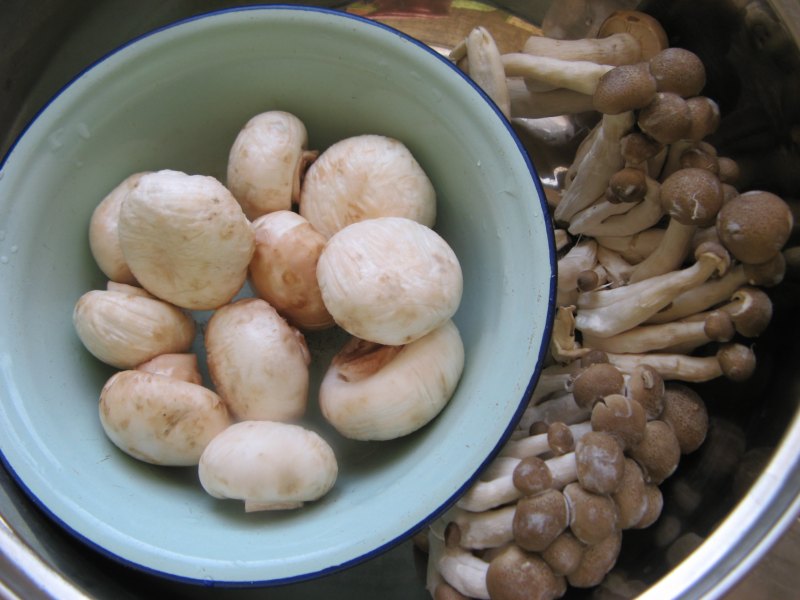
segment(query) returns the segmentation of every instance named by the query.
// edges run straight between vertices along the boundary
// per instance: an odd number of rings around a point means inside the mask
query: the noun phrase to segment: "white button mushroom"
[[[308,137],[306,128],[302,121],[294,115],[287,112],[274,110],[262,113],[251,118],[237,136],[229,152],[227,171],[227,186],[241,205],[245,214],[251,221],[264,214],[278,210],[290,210],[293,202],[299,202],[301,180],[308,165],[316,159],[318,152],[307,150]]]
[[[247,511],[294,509],[324,496],[334,486],[338,473],[338,465],[331,446],[316,433],[297,425],[267,421],[243,421],[230,426],[211,441],[201,456],[198,469],[201,485],[212,497],[243,500]]]
[[[310,356],[302,334],[286,322],[268,302],[255,298],[245,298],[223,307],[214,312],[207,325],[205,340],[209,373],[217,391],[224,400],[234,417],[239,420],[268,420],[285,421],[299,418],[305,413],[308,393]]]
[[[78,336],[89,352],[103,362],[121,369],[130,369],[161,354],[187,352],[196,336],[194,320],[180,309],[166,302],[138,292],[139,288],[128,286],[133,291],[107,290],[92,290],[82,295],[76,303],[73,313],[73,323]]]
[[[258,217],[252,224],[255,235],[256,248],[249,267],[249,277],[251,285],[257,295],[268,302],[291,323],[302,330],[320,330],[334,325],[333,319],[325,307],[317,281],[316,270],[318,260],[326,241],[325,237],[315,230],[305,218],[291,211],[280,210]]]
[[[319,259],[317,275],[324,303],[338,325],[355,337],[387,345],[406,344],[428,333],[452,317],[459,306],[463,289],[462,271],[457,257],[446,241],[431,229],[407,218],[385,217],[362,221],[348,226],[330,238]]]
[[[361,440],[387,440],[406,435],[422,427],[438,415],[451,398],[462,372],[464,363],[464,348],[458,331],[452,320],[446,323],[425,336],[405,346],[381,346],[353,338],[334,358],[320,385],[319,402],[323,416],[345,437]]]
[[[406,217],[428,226],[434,226],[436,215],[436,196],[432,183],[409,149],[400,140],[378,135],[361,135],[343,139],[328,147],[308,169],[301,191],[300,212],[319,232],[328,237],[349,224],[365,219],[384,216]]]
[[[119,238],[122,251],[132,272],[141,285],[156,296],[184,308],[196,310],[211,310],[228,302],[242,288],[254,247],[253,232],[239,205],[227,189],[213,177],[188,174],[165,170],[144,175],[125,197],[120,211]]]
[[[165,376],[136,370],[126,370],[113,375],[104,386],[100,396],[99,413],[102,426],[111,441],[130,456],[152,464],[172,466],[189,466],[197,464],[204,449],[211,440],[230,425],[231,421],[224,404],[217,394],[199,385]]]
[[[118,228],[120,209],[123,201],[128,192],[136,185],[143,173],[136,173],[126,178],[104,197],[94,210],[89,224],[89,237],[90,249],[95,260],[102,271],[112,281],[129,284],[135,284],[136,280],[129,268],[122,252],[119,241]]]

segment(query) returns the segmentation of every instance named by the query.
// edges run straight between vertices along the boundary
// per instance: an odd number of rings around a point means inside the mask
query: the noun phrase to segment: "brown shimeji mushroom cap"
[[[629,377],[627,385],[627,389],[629,397],[640,404],[644,408],[647,419],[654,419],[659,416],[663,408],[663,396],[665,388],[665,383],[659,372],[650,365],[643,364],[635,366]]]
[[[618,66],[601,76],[599,80],[593,96],[593,102],[595,109],[602,113],[609,114],[618,114],[628,111],[644,108],[652,101],[656,93],[656,81],[651,74],[646,62]]]
[[[569,513],[566,499],[560,491],[551,489],[536,495],[523,498],[517,502],[512,525],[512,529],[515,542],[522,548],[529,551],[539,552],[547,548],[569,525]]]
[[[565,582],[554,574],[545,561],[536,554],[526,552],[512,544],[490,562],[486,576],[486,583],[489,597],[495,600],[522,600],[526,598],[535,598],[539,600],[552,600],[561,596],[565,591]]]
[[[705,404],[699,394],[694,390],[686,385],[675,382],[671,382],[666,385],[664,400],[664,409],[660,418],[671,426],[677,438],[682,454],[688,454],[700,447],[707,435],[709,424],[709,419]]]
[[[661,201],[665,212],[682,224],[705,227],[713,224],[722,204],[723,199],[721,185],[717,176],[713,173],[705,169],[693,167],[681,169],[670,175],[661,185]]]
[[[793,216],[786,202],[776,195],[765,191],[751,191],[742,194],[726,203],[718,213],[716,225],[720,240],[733,256],[744,263],[753,264],[765,263],[777,255],[788,240],[793,228]]]
[[[676,436],[671,426],[662,420],[654,420],[648,422],[645,427],[645,434],[642,440],[628,451],[630,456],[641,466],[647,481],[655,484],[659,484],[672,474],[677,467],[680,459],[680,446]]]
[[[577,405],[582,408],[590,409],[593,405],[607,395],[623,392],[624,386],[624,378],[621,372],[614,366],[609,363],[596,363],[585,368],[576,378],[573,384],[573,396]]]
[[[620,529],[628,529],[636,526],[644,517],[648,507],[648,497],[645,489],[646,485],[642,471],[638,464],[632,458],[626,458],[623,477],[618,490],[612,496],[618,509]]]
[[[528,456],[521,460],[514,469],[512,476],[513,486],[524,495],[528,496],[538,494],[552,487],[553,483],[553,478],[550,470],[545,461],[537,456]]]
[[[592,427],[595,432],[606,432],[612,436],[623,449],[631,447],[640,442],[643,437],[647,416],[644,408],[638,402],[620,394],[612,394],[607,396],[600,402],[596,403],[592,411],[591,419]]]
[[[669,92],[674,93],[684,98],[688,98],[699,95],[706,83],[706,74],[704,65],[697,55],[686,49],[675,47],[670,47],[663,50],[649,60],[649,70],[656,83],[659,92]]]
[[[598,494],[611,494],[618,488],[623,476],[624,466],[624,455],[623,450],[618,441],[610,434],[598,431],[593,431],[586,434],[577,442],[575,452],[576,467],[578,480],[583,488],[590,492]]]
[[[586,548],[579,567],[567,577],[568,583],[574,587],[581,588],[593,587],[599,584],[616,563],[621,547],[622,536],[620,531],[615,531],[603,540]]]
[[[586,490],[576,481],[565,486],[563,493],[569,502],[570,512],[570,530],[578,539],[587,544],[596,544],[618,530],[618,512],[615,504],[609,496],[591,493]]]
[[[650,104],[639,111],[637,122],[641,131],[663,144],[671,144],[688,137],[692,126],[691,112],[685,99],[677,94],[666,92],[658,92]]]
[[[573,433],[569,426],[562,422],[554,422],[548,426],[547,433],[547,437],[548,445],[554,454],[561,455],[571,452],[575,449],[575,441]]]
[[[577,569],[580,564],[586,546],[581,542],[569,531],[563,531],[541,554],[542,558],[546,561],[556,575],[568,575]]]

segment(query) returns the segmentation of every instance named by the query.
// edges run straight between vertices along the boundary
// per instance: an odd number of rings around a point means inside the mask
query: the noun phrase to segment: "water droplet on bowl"
[[[0,256],[0,263],[5,264],[6,264],[9,262],[9,258],[7,256],[3,255],[4,256]]]
[[[80,121],[76,126],[79,136],[84,139],[88,139],[91,137],[91,133],[87,124]]]
[[[19,248],[17,245],[14,245],[10,247],[10,251],[13,255],[13,253],[17,253]]]
[[[60,149],[63,145],[64,141],[64,132],[63,128],[61,128],[52,133],[49,137],[49,141],[50,147],[52,151],[56,151]]]

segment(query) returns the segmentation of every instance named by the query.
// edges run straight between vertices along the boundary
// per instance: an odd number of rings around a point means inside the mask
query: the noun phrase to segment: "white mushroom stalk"
[[[503,66],[507,77],[522,77],[530,81],[546,84],[555,88],[563,88],[576,91],[585,94],[593,94],[600,77],[613,68],[613,65],[603,65],[590,61],[574,61],[522,53],[510,53],[502,55]]]
[[[565,255],[558,259],[557,278],[557,298],[556,303],[559,307],[577,303],[578,294],[578,278],[581,273],[594,267],[597,263],[596,253],[598,244],[592,239],[584,239],[572,245]]]
[[[570,61],[588,61],[606,65],[613,65],[630,64],[640,61],[642,57],[642,51],[641,46],[634,36],[626,32],[620,32],[601,38],[567,39],[555,39],[550,37],[536,35],[530,36],[523,46],[523,52],[537,56],[545,56]]]
[[[370,218],[391,216],[408,218],[430,227],[434,225],[436,217],[436,193],[426,173],[408,148],[400,140],[378,135],[361,135],[340,140],[324,150],[308,169],[301,190],[299,211],[326,239],[347,225]]]
[[[614,251],[621,257],[632,264],[637,264],[643,260],[652,253],[659,243],[664,234],[664,230],[660,228],[651,228],[641,232],[631,235],[609,236],[599,236],[594,240],[602,247]]]
[[[404,436],[426,425],[442,411],[454,393],[464,367],[464,348],[458,329],[451,320],[431,332],[405,346],[384,346],[354,338],[335,356],[320,385],[319,402],[323,416],[346,438],[361,440],[388,440]]]
[[[523,413],[518,425],[518,429],[527,430],[535,423],[542,422],[549,424],[555,422],[562,422],[569,425],[580,423],[588,419],[591,411],[579,406],[571,392],[566,392],[561,394],[555,394],[549,397],[535,405],[529,405]]]
[[[226,429],[232,423],[227,409],[217,394],[197,384],[139,370],[127,370],[116,373],[108,380],[100,393],[99,416],[104,432],[114,444],[130,456],[152,464],[170,466],[189,466],[198,464],[202,452],[214,437]]]
[[[574,235],[582,234],[595,237],[612,236],[629,236],[641,233],[656,225],[664,215],[660,197],[660,184],[654,179],[647,177],[646,182],[647,188],[644,198],[624,213],[610,216],[599,222],[588,220],[584,223],[577,223],[575,227],[570,224],[567,230]]]
[[[468,73],[471,79],[484,90],[506,117],[510,117],[511,111],[509,93],[503,64],[500,52],[494,39],[486,28],[480,26],[473,29],[466,37],[466,52],[468,63]]]
[[[291,113],[276,110],[259,114],[251,118],[238,134],[229,152],[226,184],[241,206],[247,218],[252,221],[262,215],[278,210],[290,210],[293,204],[299,201],[301,181],[307,167],[318,155],[317,151],[307,149],[308,137],[305,125],[301,120]]]
[[[310,356],[303,335],[289,324],[265,301],[255,298],[244,298],[214,311],[207,325],[205,339],[208,369],[217,391],[237,420],[264,420],[287,421],[298,419],[304,415],[308,397]]]
[[[577,329],[588,334],[600,337],[609,337],[642,323],[668,305],[679,294],[702,283],[715,274],[722,274],[727,268],[729,261],[726,253],[718,245],[704,244],[696,251],[696,262],[683,270],[655,277],[615,289],[591,291],[579,295],[576,322]]]
[[[339,326],[355,337],[385,345],[403,345],[420,338],[446,322],[454,315],[460,303],[463,289],[463,276],[457,256],[445,240],[433,230],[408,218],[381,217],[350,224],[330,238],[320,256],[317,266],[317,277],[325,306]]]
[[[243,500],[246,512],[268,510],[291,510],[320,499],[332,489],[338,476],[338,466],[332,447],[315,432],[294,424],[265,421],[242,421],[232,425],[220,433],[207,445],[200,458],[198,471],[201,485],[214,498]]]
[[[523,438],[510,441],[506,443],[500,453],[499,457],[505,457],[522,459],[531,456],[538,456],[552,451],[548,432],[544,432]],[[587,420],[586,422],[578,423],[567,426],[571,433],[573,440],[576,442],[592,430],[591,423]]]
[[[78,337],[89,352],[102,362],[121,369],[131,369],[161,354],[188,352],[195,337],[195,324],[192,318],[178,307],[153,297],[139,288],[126,285],[107,290],[92,290],[82,295],[76,303],[73,312],[73,324]]]
[[[604,115],[598,127],[595,135],[583,158],[580,162],[581,166],[575,177],[564,191],[554,213],[554,219],[558,222],[569,222],[577,212],[587,207],[603,195],[611,175],[620,169],[624,164],[620,148],[620,139],[631,130],[634,120],[633,113],[627,112],[617,115]]]
[[[253,232],[237,201],[221,183],[212,177],[166,170],[143,175],[125,197],[120,210],[119,229],[120,246],[131,271],[141,285],[155,296],[181,307],[194,310],[211,310],[223,305],[233,298],[245,282],[248,265],[254,250]]]
[[[515,119],[534,119],[552,117],[568,114],[583,113],[593,110],[592,96],[571,90],[560,88],[549,91],[535,92],[530,91],[522,78],[506,78],[506,85],[508,90],[510,106],[510,118]]]

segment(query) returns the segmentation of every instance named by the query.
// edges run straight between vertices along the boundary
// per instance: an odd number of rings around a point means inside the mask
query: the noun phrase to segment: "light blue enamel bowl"
[[[536,381],[549,340],[553,309],[555,265],[551,228],[541,187],[521,144],[494,105],[442,56],[396,31],[358,17],[320,9],[268,6],[219,12],[184,21],[133,41],[83,72],[42,110],[3,160],[0,181],[0,451],[8,469],[43,510],[79,539],[125,564],[172,579],[221,586],[266,585],[304,580],[330,573],[373,557],[412,535],[453,503],[506,441]],[[128,174],[166,168],[224,178],[227,153],[239,129],[251,116],[268,109],[290,110],[306,123],[312,147],[319,149],[347,136],[369,132],[397,137],[410,148],[431,178],[439,195],[437,230],[451,245],[462,263],[465,285],[463,300],[455,319],[464,339],[467,367],[448,407],[427,428],[400,440],[382,443],[346,442],[324,423],[314,405],[315,388],[326,360],[344,339],[335,331],[308,337],[315,359],[308,426],[330,440],[338,455],[341,475],[329,496],[298,511],[246,514],[240,502],[215,500],[202,491],[195,469],[154,467],[127,457],[105,438],[96,412],[100,388],[112,372],[85,351],[74,333],[70,314],[80,294],[106,285],[90,254],[87,235],[89,217],[100,199]]]

